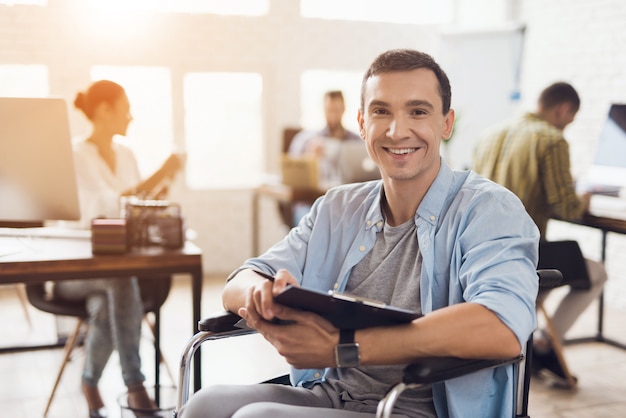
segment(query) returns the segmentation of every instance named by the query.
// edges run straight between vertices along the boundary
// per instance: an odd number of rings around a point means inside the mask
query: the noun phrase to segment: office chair
[[[69,301],[54,297],[54,292],[48,292],[44,283],[26,284],[26,293],[29,301],[33,306],[42,311],[57,315],[76,317],[78,320],[74,329],[68,338],[64,346],[64,352],[62,361],[44,411],[43,416],[47,415],[66,365],[79,340],[80,332],[88,317],[85,300],[75,301]],[[171,286],[171,277],[167,276],[159,279],[138,279],[145,312],[144,319],[152,332],[155,339],[156,358],[164,364],[172,382],[175,381],[171,370],[161,355],[158,340],[160,333],[160,308],[168,296]],[[150,320],[147,315],[151,311],[154,315],[154,321]]]
[[[514,398],[515,402],[511,417],[516,418],[528,418],[528,398],[530,383],[531,367],[532,333],[527,343],[525,353],[509,359],[465,359],[446,357],[423,358],[407,366],[404,371],[402,381],[392,387],[378,405],[377,418],[387,418],[391,416],[394,404],[404,390],[417,387],[424,384],[431,384],[451,379],[482,370],[508,365],[513,365],[516,378]],[[236,328],[236,324],[241,318],[236,314],[223,310],[200,321],[198,325],[199,332],[194,335],[186,344],[181,357],[178,388],[177,407],[174,413],[174,418],[187,402],[190,395],[190,376],[191,360],[194,354],[203,342],[207,341],[251,334],[256,330]],[[547,269],[537,271],[540,289],[547,289],[555,287],[561,283],[562,275],[558,270]],[[281,376],[264,383],[279,383],[288,384],[288,376]]]
[[[290,228],[294,227],[294,215],[293,202],[278,201],[277,205],[279,214],[283,224]],[[291,143],[293,139],[302,129],[298,127],[287,127],[283,129],[282,142],[282,146],[281,148],[282,154],[288,154]]]
[[[15,291],[21,306],[24,316],[28,323],[29,326],[32,330],[32,320],[29,313],[28,308],[28,302],[26,292],[25,285],[18,283],[19,284],[2,285],[5,286],[11,286]],[[0,228],[27,228],[42,227],[44,222],[36,221],[4,221],[0,220]]]
[[[541,241],[539,245],[539,256],[538,269],[556,269],[560,271],[563,277],[562,282],[557,286],[564,286],[568,285],[576,289],[581,289],[585,290],[590,288],[590,281],[585,260],[581,250],[577,242],[572,240],[563,240],[561,241]],[[542,302],[537,302],[537,309],[542,315],[544,319],[546,332],[549,336],[558,361],[564,373],[568,383],[568,388],[574,390],[577,386],[577,380],[571,373],[564,354],[563,344],[555,329],[551,318]],[[543,292],[548,292],[553,289],[542,289]]]
[[[2,287],[9,286],[14,289],[17,297],[20,303],[22,311],[30,329],[32,329],[32,319],[29,312],[28,307],[28,302],[25,285],[21,283],[15,284],[2,285]]]

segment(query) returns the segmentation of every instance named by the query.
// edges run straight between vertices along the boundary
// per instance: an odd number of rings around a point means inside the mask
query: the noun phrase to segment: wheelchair
[[[528,399],[531,370],[532,333],[526,345],[525,353],[512,358],[504,359],[465,359],[449,357],[435,357],[423,358],[406,366],[402,380],[389,389],[387,393],[378,403],[376,418],[390,418],[395,403],[404,390],[451,379],[482,370],[509,365],[514,366],[514,375],[516,380],[514,397],[514,409],[511,413],[511,418],[529,418],[528,411]],[[183,350],[180,363],[177,402],[173,417],[178,418],[178,413],[187,402],[190,395],[191,360],[201,344],[207,341],[252,334],[256,330],[239,328],[235,325],[241,318],[237,315],[227,311],[222,311],[200,320],[198,326],[199,331],[188,341]],[[558,286],[561,282],[563,277],[559,270],[549,269],[537,270],[540,289],[548,289]],[[268,382],[273,383],[288,383],[288,376],[280,376]]]

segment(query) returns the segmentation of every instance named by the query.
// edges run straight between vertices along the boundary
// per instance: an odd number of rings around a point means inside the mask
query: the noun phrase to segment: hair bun
[[[78,92],[74,101],[74,106],[79,109],[82,110],[84,110],[85,100],[85,95],[83,92]]]

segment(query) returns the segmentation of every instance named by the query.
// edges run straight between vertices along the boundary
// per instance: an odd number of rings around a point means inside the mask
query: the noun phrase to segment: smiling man
[[[519,355],[535,325],[536,272],[539,232],[519,200],[511,192],[470,172],[454,172],[440,159],[440,141],[450,135],[454,121],[448,77],[430,56],[415,50],[391,50],[378,56],[364,75],[358,119],[361,136],[371,157],[380,169],[383,180],[342,186],[329,190],[287,236],[259,257],[250,259],[229,276],[223,295],[224,307],[242,316],[269,341],[293,368],[291,375],[292,386],[270,385],[238,386],[217,385],[196,393],[182,412],[182,417],[372,417],[385,391],[400,379],[405,365],[424,356],[453,356],[469,358],[504,358]],[[416,390],[405,391],[393,410],[398,417],[503,417],[512,411],[514,381],[510,365]],[[421,312],[425,315],[405,325],[340,330],[314,313],[293,310],[273,302],[273,296],[290,284],[324,291],[332,290],[380,300],[394,306]],[[272,282],[251,271],[254,267],[276,276]],[[272,323],[275,318],[290,320],[289,326]]]

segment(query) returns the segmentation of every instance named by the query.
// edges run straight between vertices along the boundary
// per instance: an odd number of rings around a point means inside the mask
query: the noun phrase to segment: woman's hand
[[[166,160],[161,167],[162,172],[164,177],[169,178],[174,177],[176,173],[182,169],[184,165],[184,157],[182,154],[172,153]]]

